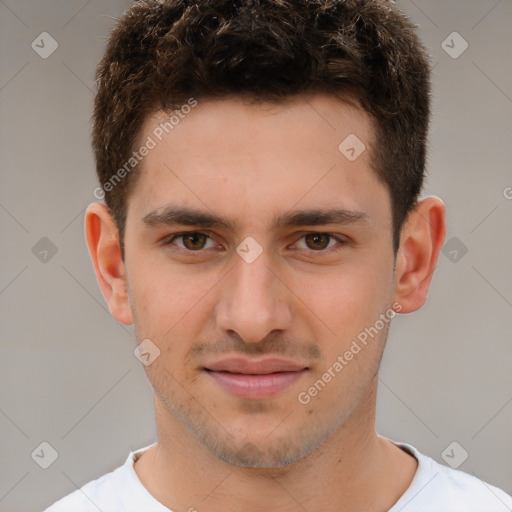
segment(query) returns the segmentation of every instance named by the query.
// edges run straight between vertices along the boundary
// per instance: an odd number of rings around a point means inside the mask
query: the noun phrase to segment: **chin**
[[[277,437],[275,431],[262,439],[245,435],[243,439],[237,439],[227,436],[222,439],[212,437],[211,433],[201,439],[201,443],[216,457],[231,465],[247,468],[283,468],[304,459],[309,455],[321,444],[324,439],[320,439],[313,435],[308,438],[283,431],[281,437]]]

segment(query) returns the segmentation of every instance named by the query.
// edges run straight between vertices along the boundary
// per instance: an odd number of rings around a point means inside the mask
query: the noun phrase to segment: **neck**
[[[159,501],[172,510],[224,512],[228,510],[243,510],[249,512],[260,512],[276,509],[285,512],[312,510],[334,511],[349,510],[353,512],[373,510],[389,510],[409,486],[417,469],[417,460],[375,433],[375,411],[376,383],[348,419],[310,455],[295,463],[279,468],[244,468],[228,464],[213,455],[155,399],[155,407],[157,423],[158,443],[140,457],[135,466],[135,470],[146,489]]]

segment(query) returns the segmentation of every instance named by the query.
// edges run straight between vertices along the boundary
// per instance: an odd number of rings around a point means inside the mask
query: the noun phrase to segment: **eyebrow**
[[[224,217],[206,211],[185,207],[170,207],[154,210],[143,217],[143,223],[149,226],[170,225],[200,226],[207,228],[223,228],[230,231],[235,231],[238,225]],[[283,227],[316,226],[330,224],[346,225],[356,223],[368,224],[369,216],[365,212],[340,209],[313,209],[309,210],[296,210],[274,217],[272,227],[276,228]]]

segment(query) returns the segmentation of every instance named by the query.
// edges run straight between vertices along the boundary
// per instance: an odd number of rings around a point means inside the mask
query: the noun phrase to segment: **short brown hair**
[[[199,99],[244,96],[257,101],[281,102],[294,95],[308,92],[326,92],[355,99],[373,119],[376,142],[372,150],[372,168],[389,189],[392,205],[394,250],[398,248],[401,227],[409,211],[414,207],[422,186],[425,169],[427,136],[430,112],[430,79],[429,58],[407,17],[388,0],[142,0],[135,3],[121,18],[112,32],[104,55],[97,69],[97,89],[93,120],[93,143],[99,180],[103,187],[105,201],[114,218],[119,231],[122,253],[127,201],[136,180],[136,168],[112,186],[105,186],[122,166],[129,160],[146,117],[159,110],[171,112],[193,98]]]

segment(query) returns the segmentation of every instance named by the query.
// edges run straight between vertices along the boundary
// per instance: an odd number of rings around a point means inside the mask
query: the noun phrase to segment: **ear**
[[[446,232],[445,207],[443,202],[437,197],[427,197],[418,203],[408,216],[401,231],[400,244],[396,260],[395,283],[395,296],[393,300],[401,304],[400,313],[408,313],[420,309],[426,301],[429,288],[445,238]]]
[[[96,202],[89,205],[86,211],[85,220],[85,234],[90,255],[98,283],[107,302],[111,313],[118,321],[124,324],[133,324],[133,318],[129,300],[124,262],[122,262],[118,231],[113,218],[105,205]]]

